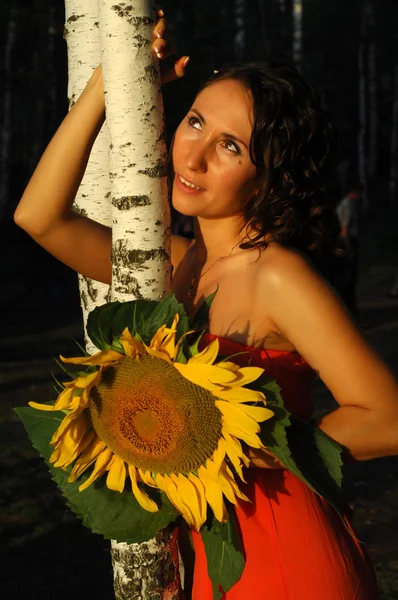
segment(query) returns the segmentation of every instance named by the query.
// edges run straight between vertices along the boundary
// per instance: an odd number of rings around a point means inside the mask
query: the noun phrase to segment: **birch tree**
[[[366,0],[362,0],[360,7],[360,37],[358,51],[358,70],[359,118],[358,141],[358,162],[359,178],[363,187],[362,202],[364,212],[368,212],[369,208],[367,189],[366,160],[366,152],[365,148],[367,124],[366,111],[366,83],[365,62],[367,21],[366,8]]]
[[[8,197],[10,150],[12,119],[12,89],[11,85],[12,67],[12,51],[14,47],[16,37],[18,10],[18,6],[13,5],[8,11],[8,17],[7,32],[5,40],[4,63],[4,84],[2,96],[2,114],[0,134],[0,223],[7,207]]]
[[[369,121],[368,166],[369,177],[372,179],[376,176],[376,169],[378,146],[378,96],[377,63],[377,51],[375,35],[374,10],[373,0],[368,0],[367,5],[368,37],[369,41],[368,50],[368,65],[369,83],[368,87]]]
[[[245,0],[235,0],[233,8],[234,13],[235,29],[234,44],[235,56],[237,60],[243,60],[245,51],[245,46],[246,42],[245,37],[246,32],[245,27]]]
[[[390,172],[389,191],[390,203],[392,206],[396,204],[396,200],[398,185],[398,60],[395,64],[394,75],[393,98],[393,111],[392,118],[391,137],[390,160]]]
[[[293,0],[292,5],[292,10],[293,32],[292,38],[293,44],[292,43],[293,55],[293,61],[296,68],[301,72],[302,70],[302,42],[303,32],[302,28],[303,6],[303,0]]]
[[[101,62],[101,55],[98,22],[98,9],[97,0],[65,0],[65,20],[64,37],[67,43],[68,57],[68,91],[69,107],[71,108],[83,89],[90,77],[94,68]],[[75,199],[74,210],[107,226],[111,226],[111,208],[109,200],[110,190],[108,158],[108,142],[107,123],[105,122],[97,138],[92,150],[85,174]],[[84,326],[86,324],[88,313],[96,307],[101,305],[110,300],[109,286],[79,275],[79,287]],[[86,335],[86,348],[89,354],[98,351]]]

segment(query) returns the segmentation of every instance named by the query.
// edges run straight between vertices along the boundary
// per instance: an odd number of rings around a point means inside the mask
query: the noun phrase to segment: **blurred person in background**
[[[353,315],[357,312],[356,289],[358,275],[359,253],[359,226],[360,204],[363,187],[359,182],[355,182],[348,187],[348,191],[346,195],[338,204],[336,210],[340,225],[340,230],[339,245],[344,254],[339,260],[336,272],[335,282],[336,288],[346,306]]]

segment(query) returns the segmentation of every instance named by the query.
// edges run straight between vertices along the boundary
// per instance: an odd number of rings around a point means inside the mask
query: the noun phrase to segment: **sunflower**
[[[238,486],[236,475],[244,482],[242,467],[250,465],[241,442],[253,448],[265,448],[259,439],[260,423],[273,416],[273,412],[265,407],[264,393],[243,386],[255,381],[264,371],[257,367],[241,367],[228,360],[216,362],[219,350],[217,339],[187,360],[180,362],[182,338],[176,344],[176,335],[179,317],[176,313],[171,327],[161,325],[147,346],[139,335],[133,336],[126,327],[120,337],[120,353],[109,348],[89,357],[61,358],[62,362],[98,368],[93,372],[78,375],[73,381],[62,384],[64,388],[53,406],[30,402],[30,406],[40,410],[65,412],[65,416],[49,442],[54,448],[50,460],[55,467],[65,469],[74,463],[67,481],[74,482],[93,464],[92,473],[78,489],[83,491],[99,478],[106,475],[106,484],[109,489],[122,493],[129,478],[133,494],[140,505],[149,512],[159,511],[158,504],[145,492],[145,485],[163,491],[188,524],[198,531],[206,520],[208,503],[218,521],[226,522],[227,514],[224,497],[236,505],[237,498],[248,500]]]

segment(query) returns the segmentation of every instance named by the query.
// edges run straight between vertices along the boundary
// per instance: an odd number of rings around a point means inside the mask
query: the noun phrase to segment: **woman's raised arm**
[[[105,112],[102,70],[99,65],[95,70],[83,92],[62,123],[46,149],[18,205],[14,215],[15,222],[43,247],[67,265],[89,277],[107,283],[111,282],[111,264],[110,260],[111,242],[111,229],[72,211],[72,205],[83,176],[93,144],[105,118]]]
[[[111,283],[111,229],[77,213],[72,210],[73,202],[85,171],[92,147],[105,119],[105,109],[102,70],[100,65],[94,70],[93,74],[81,95],[62,123],[46,149],[15,211],[14,218],[16,224],[26,231],[35,241],[67,265],[86,276],[105,283]],[[158,11],[158,18],[153,30],[152,50],[161,60],[169,55],[167,42],[165,38],[166,24],[162,11]],[[182,56],[172,64],[161,64],[161,78],[163,84],[183,76],[188,62],[188,56]]]

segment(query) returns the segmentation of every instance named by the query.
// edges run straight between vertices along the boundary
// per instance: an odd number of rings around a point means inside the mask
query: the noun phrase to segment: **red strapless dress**
[[[222,597],[227,600],[375,600],[379,598],[373,568],[362,546],[347,530],[340,518],[326,502],[310,490],[287,470],[250,468],[246,473],[247,485],[243,490],[252,502],[240,502],[236,512],[244,545],[246,563],[241,579]],[[279,383],[286,407],[290,412],[302,418],[310,418],[312,411],[310,392],[313,370],[296,352],[264,350],[243,345],[220,337],[220,354],[227,355],[245,351],[249,352],[232,359],[242,366],[249,364],[261,367]],[[200,533],[193,532],[195,563],[192,600],[212,600],[212,586],[208,575],[206,555]],[[217,336],[207,334],[204,341],[209,342]]]

